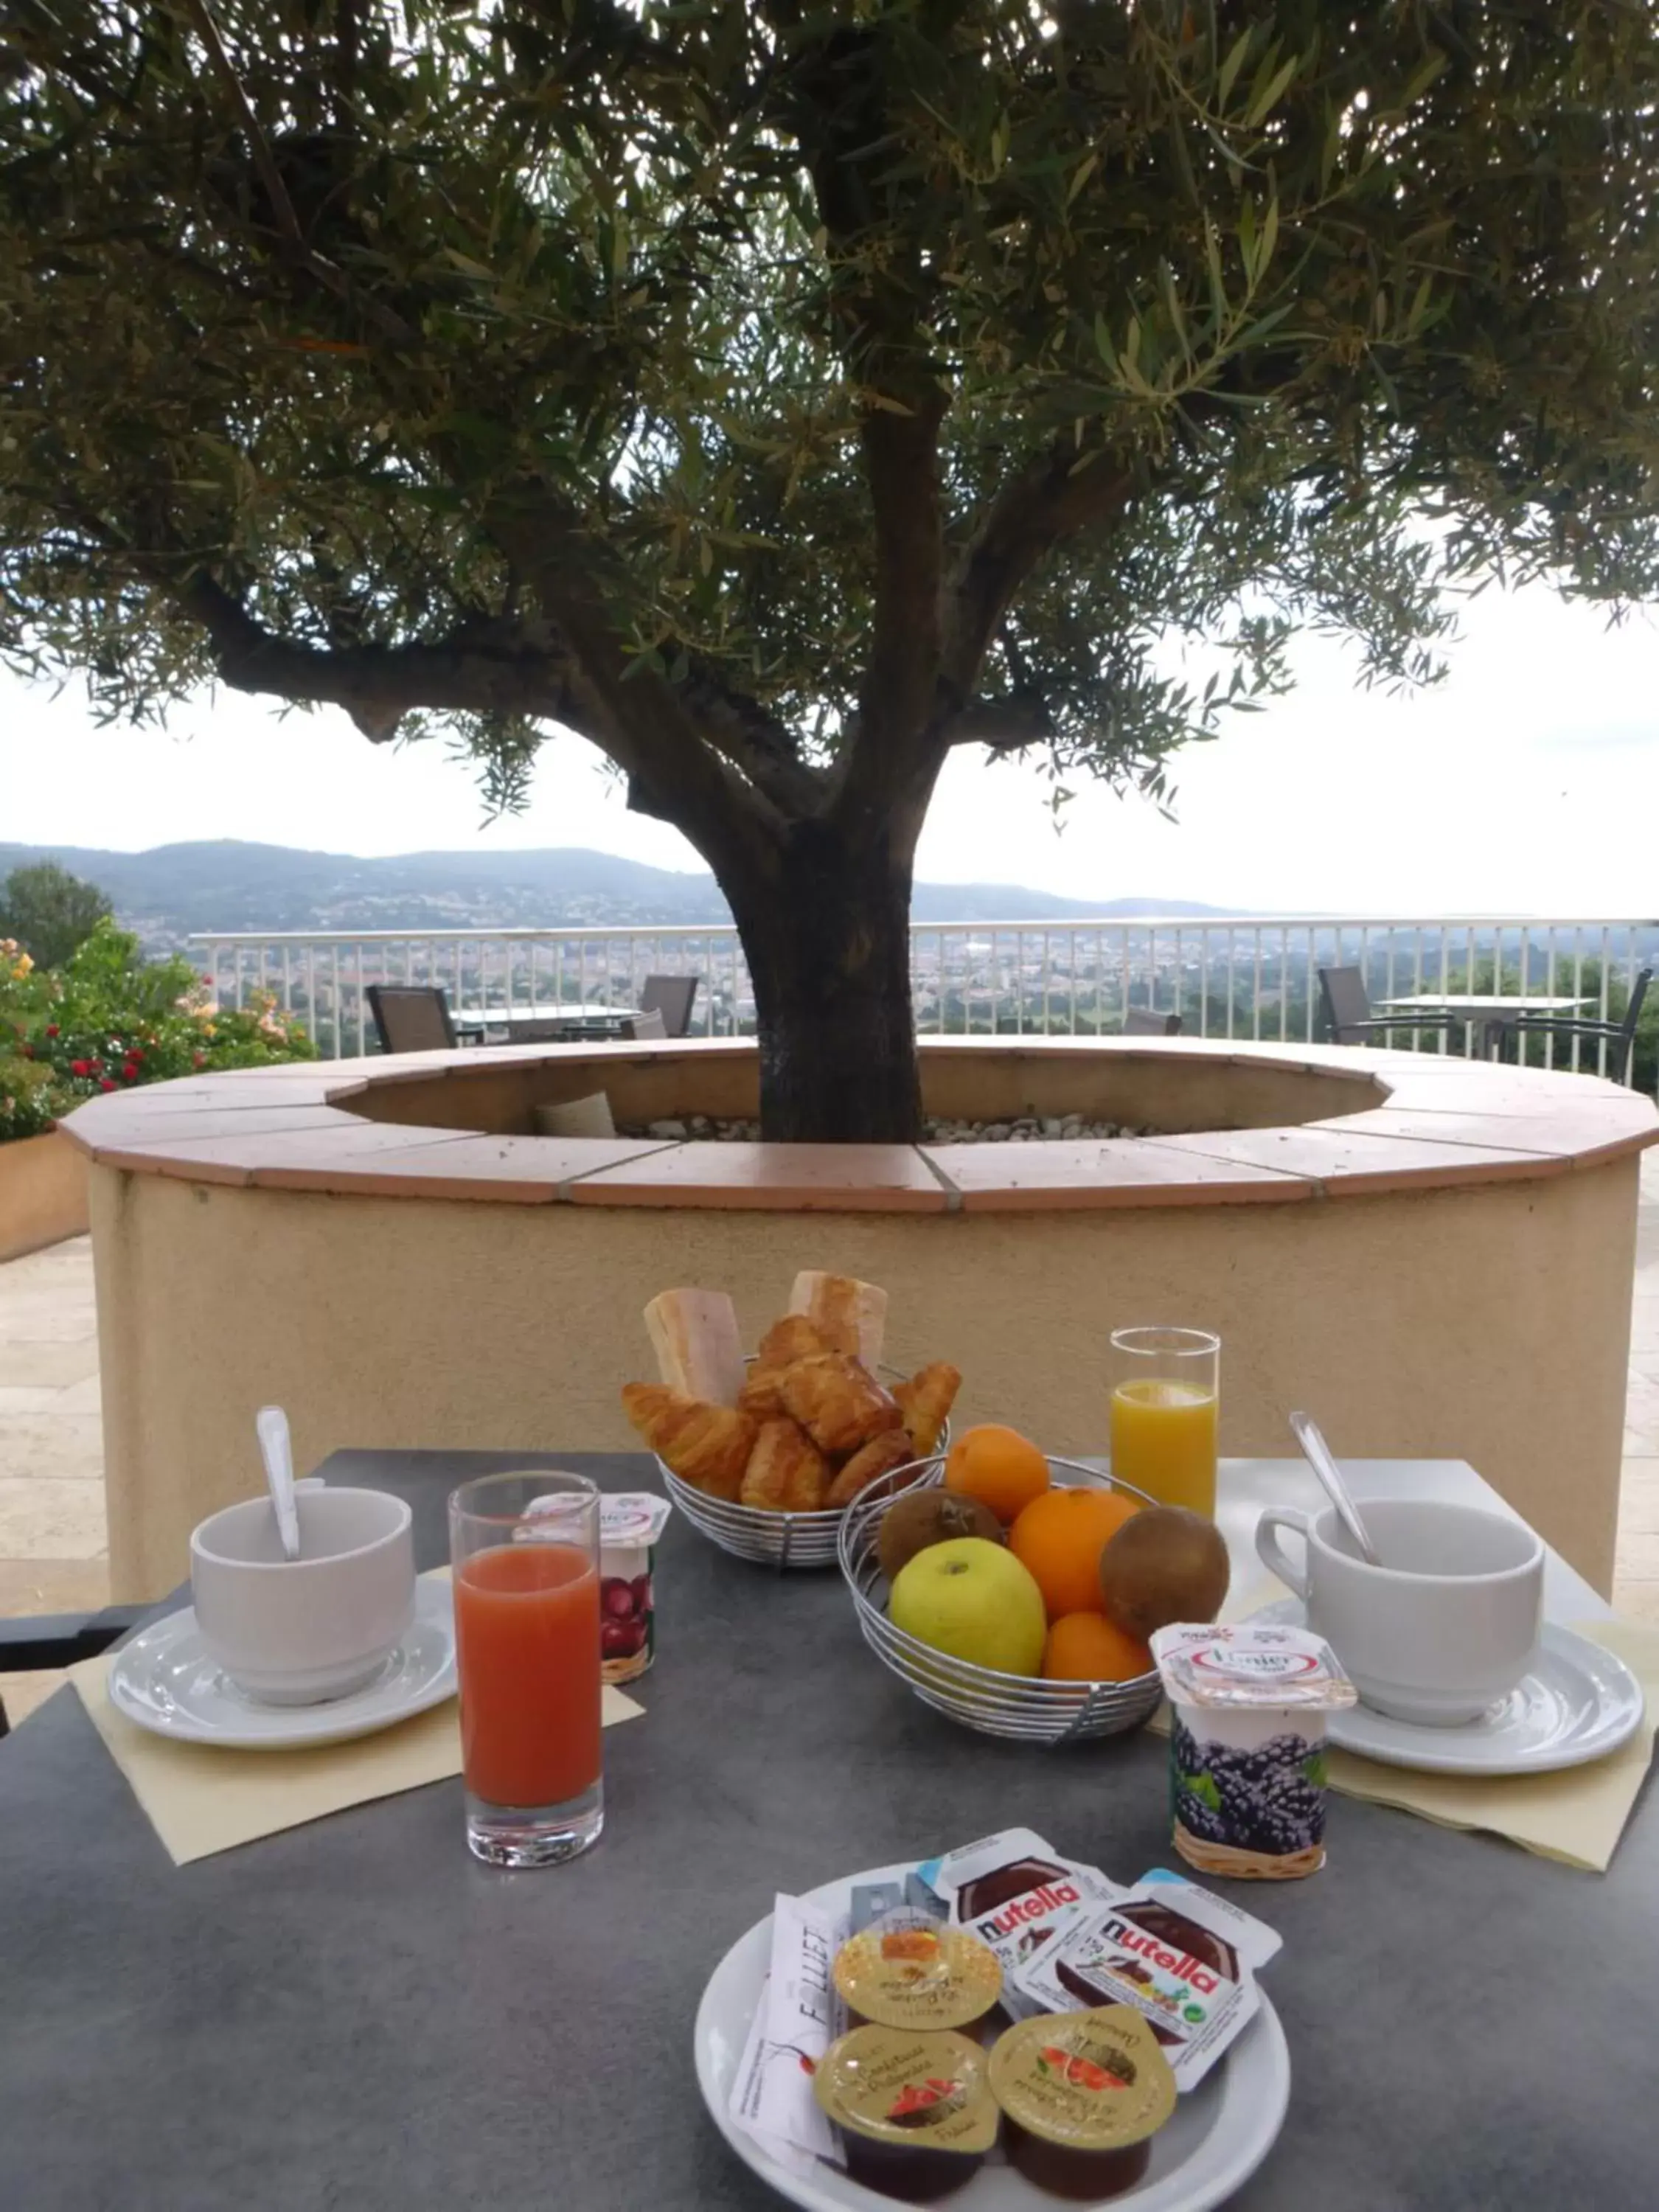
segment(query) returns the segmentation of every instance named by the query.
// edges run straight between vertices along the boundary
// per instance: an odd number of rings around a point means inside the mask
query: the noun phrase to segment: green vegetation
[[[1659,592],[1654,296],[1659,270],[1659,32],[1652,9],[1601,1],[1357,8],[1341,0],[318,0],[299,11],[238,0],[21,0],[0,40],[0,654],[21,669],[82,671],[108,714],[149,716],[204,681],[343,710],[376,743],[444,721],[478,757],[490,799],[512,804],[550,725],[578,730],[616,764],[635,807],[677,823],[710,863],[741,931],[757,996],[765,1127],[774,1138],[904,1139],[919,1113],[904,924],[918,830],[952,749],[1036,750],[1063,793],[1081,775],[1167,798],[1173,754],[1287,681],[1287,641],[1309,626],[1352,640],[1362,681],[1429,680],[1449,623],[1445,586],[1540,575],[1613,603]],[[1226,673],[1183,677],[1183,644],[1204,645]]]
[[[15,940],[40,969],[62,967],[100,921],[112,915],[112,902],[100,889],[50,862],[15,868],[0,885],[0,936]]]
[[[135,939],[106,919],[98,921],[61,971],[39,968],[15,939],[0,939],[0,1141],[38,1134],[89,1097],[203,1071],[263,1066],[317,1055],[307,1032],[279,1014],[274,997],[264,994],[244,1009],[225,1010],[213,1004],[198,973],[181,957],[147,963]]]

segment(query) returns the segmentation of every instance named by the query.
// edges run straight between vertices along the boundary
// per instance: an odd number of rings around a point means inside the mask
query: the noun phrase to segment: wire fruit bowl
[[[684,1481],[658,1456],[657,1462],[665,1489],[677,1508],[698,1532],[731,1555],[780,1570],[822,1570],[837,1565],[839,1534],[854,1506],[815,1512],[788,1512],[750,1506],[718,1498]],[[933,1461],[918,1460],[893,1471],[875,1484],[888,1499],[920,1480]],[[948,1419],[941,1431],[941,1445],[948,1451],[951,1433]]]
[[[878,1556],[878,1537],[884,1513],[901,1491],[941,1485],[945,1459],[939,1455],[872,1482],[839,1518],[838,1555],[866,1644],[922,1702],[971,1729],[1003,1739],[1053,1746],[1115,1735],[1141,1726],[1158,1707],[1163,1690],[1156,1670],[1123,1681],[1096,1683],[1050,1680],[1012,1675],[966,1662],[936,1650],[895,1626],[887,1613],[887,1586]],[[1115,1489],[1148,1505],[1156,1502],[1142,1491],[1073,1460],[1048,1455],[1050,1472],[1072,1484]]]

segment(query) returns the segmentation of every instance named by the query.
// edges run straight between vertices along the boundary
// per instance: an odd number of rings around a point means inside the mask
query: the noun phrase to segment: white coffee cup
[[[1268,1509],[1256,1524],[1256,1549],[1265,1565],[1305,1601],[1310,1626],[1330,1644],[1366,1705],[1395,1718],[1426,1726],[1455,1726],[1473,1721],[1516,1688],[1534,1658],[1542,1622],[1544,1550],[1540,1539],[1522,1523],[1496,1513],[1437,1500],[1368,1498],[1358,1503],[1381,1565],[1366,1563],[1333,1508],[1315,1516],[1294,1510]],[[1288,1558],[1275,1530],[1295,1531],[1306,1540],[1305,1567]]]
[[[210,1656],[246,1694],[276,1706],[312,1705],[343,1697],[368,1683],[392,1653],[414,1615],[415,1574],[410,1506],[390,1494],[364,1488],[300,1488],[296,1493],[301,1547],[298,1560],[285,1560],[270,1502],[264,1497],[228,1507],[198,1524],[191,1539],[192,1595],[197,1619]]]

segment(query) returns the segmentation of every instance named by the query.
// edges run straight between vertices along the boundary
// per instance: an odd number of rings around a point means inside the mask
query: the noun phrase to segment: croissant
[[[750,1370],[737,1395],[737,1405],[757,1423],[787,1418],[781,1389],[785,1370],[782,1366],[763,1367],[757,1365]]]
[[[902,1411],[902,1419],[919,1456],[931,1456],[937,1449],[941,1432],[962,1381],[960,1370],[947,1362],[933,1362],[908,1380],[896,1384],[893,1394]]]
[[[842,1468],[831,1482],[825,1502],[830,1510],[840,1509],[851,1504],[866,1486],[880,1476],[910,1462],[917,1454],[908,1432],[902,1427],[882,1431],[858,1450]]]
[[[836,1457],[854,1452],[877,1433],[902,1425],[898,1403],[855,1362],[840,1354],[830,1353],[796,1362],[783,1371],[779,1387],[787,1413],[804,1427],[820,1449]]]
[[[815,1321],[802,1314],[791,1313],[775,1322],[760,1340],[756,1364],[757,1370],[778,1370],[798,1361],[836,1349]]]
[[[775,1510],[800,1512],[823,1510],[830,1474],[830,1465],[809,1437],[793,1419],[784,1419],[762,1424],[742,1480],[739,1498],[743,1504]]]
[[[781,1393],[781,1373],[789,1365],[800,1359],[821,1355],[833,1348],[815,1323],[802,1315],[789,1315],[776,1322],[761,1340],[757,1358],[736,1395],[736,1403],[757,1421],[775,1420],[788,1417]]]
[[[735,1408],[707,1405],[662,1385],[633,1382],[623,1388],[623,1408],[635,1428],[675,1474],[700,1490],[728,1501],[736,1501],[756,1437],[756,1424],[748,1415]]]

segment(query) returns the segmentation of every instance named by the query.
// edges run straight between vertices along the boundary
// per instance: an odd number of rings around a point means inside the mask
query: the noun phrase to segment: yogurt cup
[[[604,1493],[600,1498],[600,1595],[602,1680],[608,1684],[634,1680],[649,1668],[654,1658],[654,1555],[656,1542],[672,1509],[667,1500],[653,1493]],[[556,1522],[566,1501],[554,1495],[531,1501],[514,1540],[534,1540],[538,1532],[532,1523],[544,1520],[548,1539],[556,1540]]]
[[[1327,1779],[1324,1740],[1328,1711],[1352,1706],[1358,1694],[1324,1640],[1303,1629],[1176,1624],[1155,1632],[1150,1644],[1171,1709],[1170,1777],[1173,1846],[1182,1857],[1201,1872],[1249,1881],[1303,1878],[1323,1867]]]
[[[655,1650],[654,1602],[654,1548],[672,1508],[666,1500],[653,1493],[605,1494],[600,1500],[601,1547],[600,1562],[602,1678],[605,1682],[623,1683],[642,1675],[653,1663]]]

